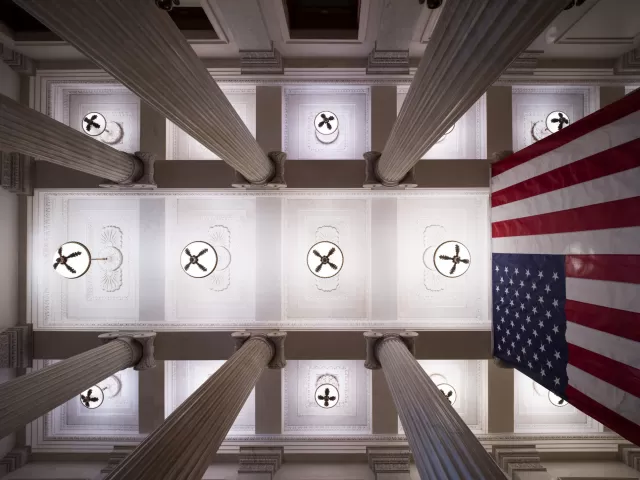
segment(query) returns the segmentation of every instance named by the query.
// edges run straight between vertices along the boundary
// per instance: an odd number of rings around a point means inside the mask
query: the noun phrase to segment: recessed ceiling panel
[[[356,39],[358,34],[360,7],[360,0],[284,0],[284,6],[291,39]]]

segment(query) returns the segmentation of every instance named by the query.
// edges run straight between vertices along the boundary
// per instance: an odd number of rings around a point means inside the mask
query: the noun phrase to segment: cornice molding
[[[0,332],[0,368],[31,368],[33,356],[32,351],[33,332],[31,323],[28,325],[11,327]]]
[[[22,467],[27,463],[30,451],[29,447],[16,447],[9,451],[0,461],[0,477],[1,477]]]

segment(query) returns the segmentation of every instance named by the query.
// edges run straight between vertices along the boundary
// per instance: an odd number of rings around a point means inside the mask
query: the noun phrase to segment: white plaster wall
[[[17,255],[9,255],[4,258],[3,267],[4,271],[0,279],[0,330],[16,325],[18,317],[18,291],[17,286],[18,268]],[[18,197],[14,194],[0,188],[0,251],[7,252],[17,252],[18,246]],[[0,93],[15,100],[19,100],[20,76],[4,63],[0,61]],[[0,459],[14,447],[16,437],[12,434],[0,440]],[[0,368],[0,384],[15,377],[14,369],[8,369]]]
[[[640,478],[640,472],[620,462],[611,461],[607,462],[543,462],[542,464],[547,470],[553,480],[560,478],[587,478],[592,477],[601,479],[605,478],[613,480],[618,479],[636,479]]]
[[[62,479],[66,480],[75,479],[83,479],[91,480],[100,474],[100,470],[105,467],[105,463],[55,463],[44,462],[40,463],[30,463],[19,469],[4,476],[2,480],[17,480],[36,479],[51,480]]]

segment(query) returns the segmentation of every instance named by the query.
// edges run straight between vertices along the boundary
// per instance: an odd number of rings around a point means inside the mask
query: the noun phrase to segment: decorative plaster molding
[[[4,152],[0,152],[1,184],[2,188],[18,195],[33,195],[33,186],[34,158],[15,152],[10,153]]]
[[[493,446],[492,451],[494,457],[497,463],[510,479],[514,479],[514,472],[519,471],[540,471],[545,472],[546,468],[541,465],[539,455],[534,445],[521,445],[515,446]]]
[[[271,479],[279,469],[282,464],[284,455],[284,447],[272,447],[268,448],[258,447],[240,447],[238,456],[239,464],[238,473],[262,473],[269,474]],[[243,478],[241,474],[238,478]]]
[[[111,473],[136,447],[132,446],[121,446],[115,445],[109,457],[107,465],[99,472],[102,474],[106,474]]]
[[[23,54],[17,52],[0,43],[0,58],[11,68],[19,74],[34,76],[36,71],[34,61],[29,57]]]
[[[640,471],[640,447],[632,444],[624,444],[618,446],[619,455],[623,463],[636,470]]]
[[[27,325],[11,327],[0,332],[0,368],[30,368],[32,365],[32,324]]]
[[[533,75],[538,63],[538,58],[545,52],[540,50],[524,50],[509,66],[504,72],[508,74],[526,74]]]
[[[614,68],[614,72],[618,75],[636,75],[640,74],[640,47],[635,49],[627,52],[617,59]]]
[[[368,55],[368,62],[366,72],[368,74],[409,74],[409,50],[396,50],[388,51],[375,49]]]
[[[279,51],[273,47],[273,42],[270,50],[250,51],[244,50],[240,50],[240,54],[241,74],[270,74],[277,73],[282,74],[284,70],[283,62]]]
[[[0,461],[0,477],[1,477],[22,467],[27,463],[30,452],[30,447],[15,447],[4,456]]]
[[[385,476],[392,473],[396,474],[398,479],[403,478],[409,479],[410,469],[410,457],[411,453],[408,447],[367,447],[366,451],[368,459],[368,463],[375,476],[376,480],[379,478],[384,479],[389,477]]]

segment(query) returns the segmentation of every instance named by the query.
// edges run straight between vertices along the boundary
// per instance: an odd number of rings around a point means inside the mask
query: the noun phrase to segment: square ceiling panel
[[[284,371],[284,395],[283,432],[291,434],[362,434],[371,433],[371,372],[365,369],[362,361],[342,361],[315,360],[311,361],[289,361]],[[335,389],[330,392],[334,400],[328,401],[328,408],[324,407],[324,401],[316,399],[317,395],[325,396],[325,385],[332,385]]]
[[[165,419],[193,393],[213,374],[226,362],[215,360],[204,360],[200,361],[165,361]],[[228,433],[242,435],[255,433],[255,389],[253,389]]]
[[[442,196],[433,196],[425,198],[398,198],[397,211],[397,243],[403,247],[398,249],[398,282],[397,289],[398,317],[403,324],[427,323],[434,328],[450,328],[455,325],[476,328],[489,328],[489,255],[488,198],[484,196],[447,194]],[[428,261],[435,253],[435,249],[445,241],[455,241],[467,247],[470,259],[469,270],[458,278],[448,278],[438,273]]]
[[[288,24],[289,34],[292,39],[358,39],[360,8],[360,0],[284,0],[285,15]]]
[[[317,87],[293,87],[284,89],[284,105],[283,148],[289,159],[318,160],[333,159],[363,159],[363,153],[370,150],[370,89],[366,87],[343,87],[339,88],[319,86]],[[332,133],[316,126],[323,122],[315,117],[327,111],[326,118],[335,117],[330,122]]]
[[[514,387],[515,407],[514,432],[519,433],[593,433],[602,432],[604,428],[601,424],[566,402],[561,402],[545,388],[520,372],[514,370]]]
[[[98,113],[104,116],[106,121],[106,130],[100,135],[93,137],[95,140],[127,153],[134,153],[140,149],[140,99],[123,86],[113,83],[58,83],[50,87],[46,109],[47,115],[85,134],[83,119],[89,113]]]
[[[110,449],[114,442],[136,440],[144,437],[138,433],[138,404],[139,400],[138,389],[138,372],[131,368],[120,371],[96,384],[103,392],[103,400],[99,407],[90,409],[84,406],[78,395],[31,423],[31,439],[33,450],[39,450],[65,448],[68,444],[84,440],[95,442],[94,446],[98,449],[103,442]],[[34,360],[32,371],[36,371],[57,363],[57,360]],[[98,398],[94,392],[92,398]]]
[[[473,432],[477,434],[487,433],[488,405],[488,385],[487,360],[420,360],[419,364],[429,375],[431,379],[442,392],[447,395],[456,411]],[[400,433],[405,433],[400,423],[399,428]]]
[[[512,105],[513,141],[514,151],[520,150],[543,138],[547,137],[552,133],[546,126],[547,117],[553,112],[559,111],[566,114],[571,124],[596,110],[596,93],[594,87],[546,86],[515,86],[512,90]]]
[[[167,160],[220,160],[219,156],[212,152],[169,120],[166,121],[167,128],[166,133],[166,150]],[[256,132],[256,90],[254,86],[224,86],[221,89],[241,119],[255,138]]]
[[[288,321],[321,319],[328,323],[340,323],[340,319],[363,320],[369,317],[369,242],[370,202],[365,199],[340,198],[328,199],[302,199],[284,199],[284,213],[283,260],[285,308],[284,315]],[[307,263],[307,257],[311,248],[320,241],[329,241],[338,247],[343,254],[344,264],[335,276],[326,279],[316,276]]]
[[[487,159],[486,132],[486,95],[482,95],[478,101],[457,121],[447,134],[443,135],[440,140],[423,155],[422,159]],[[409,86],[397,86],[397,109],[398,115],[409,90]]]

